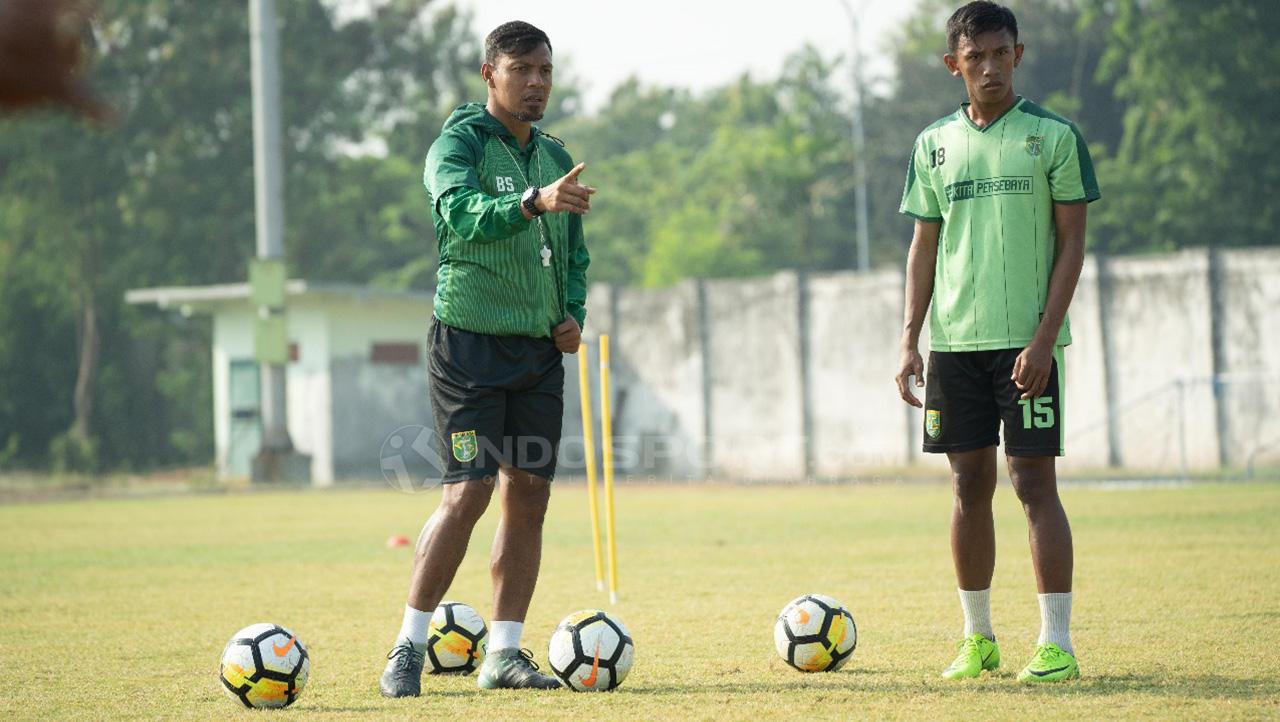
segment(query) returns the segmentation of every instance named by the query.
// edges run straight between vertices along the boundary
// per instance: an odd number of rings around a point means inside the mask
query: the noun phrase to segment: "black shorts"
[[[442,447],[445,483],[496,476],[501,466],[513,467],[530,474],[551,480],[554,475],[562,427],[564,374],[562,355],[550,338],[485,335],[452,327],[432,318],[428,358],[431,402],[436,432]]]
[[[923,451],[930,453],[965,452],[999,444],[999,427],[1003,421],[1006,455],[1027,457],[1063,455],[1062,423],[1063,413],[1062,393],[1065,388],[1062,347],[1056,347],[1047,387],[1039,397],[1024,400],[1011,376],[1014,364],[1022,349],[1011,349],[965,352],[930,352],[926,383]]]

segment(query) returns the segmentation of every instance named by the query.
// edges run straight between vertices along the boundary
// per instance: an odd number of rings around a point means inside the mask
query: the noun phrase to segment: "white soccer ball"
[[[260,623],[242,629],[233,636],[223,651],[219,674],[222,686],[230,697],[250,708],[281,708],[292,704],[301,694],[309,678],[310,660],[305,646],[290,630],[274,624]]]
[[[619,686],[629,673],[634,661],[634,643],[625,627],[620,621],[600,610],[583,610],[570,615],[560,622],[551,637],[548,655],[552,671],[570,689],[582,692],[612,690]]]
[[[774,634],[775,647],[780,657],[797,670],[808,672],[836,671],[848,662],[857,645],[857,629],[852,615],[842,603],[832,597],[820,594],[807,594],[793,600],[782,609],[775,623]]]
[[[430,674],[451,674],[466,675],[476,670],[484,659],[488,634],[487,625],[475,609],[463,603],[444,600],[435,610],[429,623],[426,650],[426,671]]]

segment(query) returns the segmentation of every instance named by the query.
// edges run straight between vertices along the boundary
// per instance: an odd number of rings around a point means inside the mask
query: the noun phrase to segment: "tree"
[[[91,83],[114,105],[120,121],[113,127],[97,131],[59,116],[6,120],[0,137],[0,369],[11,370],[0,398],[0,463],[42,464],[50,445],[69,466],[139,466],[208,459],[211,446],[207,335],[178,330],[172,320],[122,304],[125,289],[141,286],[230,282],[246,278],[246,262],[254,249],[249,40],[245,2],[208,3],[202,0],[103,0],[93,35]],[[469,38],[469,17],[450,10],[431,13],[417,0],[393,0],[341,27],[321,0],[280,3],[289,260],[292,271],[312,277],[428,286],[431,228],[421,191],[421,159],[448,109],[467,94],[466,79],[479,55]],[[385,149],[389,160],[361,155],[353,149]],[[26,378],[30,385],[8,387],[8,379]]]
[[[912,224],[897,213],[907,161],[916,135],[932,122],[952,112],[966,99],[963,82],[948,75],[941,58],[946,51],[945,21],[957,5],[950,0],[924,0],[890,41],[894,53],[896,72],[890,93],[871,100],[868,108],[869,163],[871,168],[871,219],[874,259],[883,263],[903,264]],[[1097,159],[1113,151],[1119,142],[1123,107],[1113,94],[1114,80],[1097,76],[1113,12],[1103,3],[1084,12],[1083,3],[1073,0],[1009,0],[1019,22],[1019,39],[1027,48],[1015,76],[1015,91],[1071,119],[1080,126]],[[1103,188],[1110,204],[1110,186]]]
[[[698,97],[676,89],[647,88],[632,80],[619,88],[596,118],[570,119],[551,130],[564,136],[579,159],[587,161],[590,182],[604,189],[586,225],[593,256],[592,279],[663,286],[689,276],[739,276],[789,268],[817,270],[849,266],[853,263],[851,149],[848,119],[841,112],[832,77],[838,65],[808,47],[790,57],[779,80],[763,83],[747,77]]]
[[[1189,0],[1118,1],[1116,21],[1111,28],[1102,74],[1116,83],[1116,95],[1126,103],[1123,136],[1114,158],[1102,164],[1099,170],[1107,200],[1098,214],[1102,245],[1112,251],[1152,250],[1211,244],[1248,245],[1275,244],[1274,228],[1280,212],[1274,200],[1280,191],[1280,129],[1273,120],[1280,115],[1280,82],[1272,70],[1280,60],[1280,7],[1276,3],[1232,0],[1208,4]]]

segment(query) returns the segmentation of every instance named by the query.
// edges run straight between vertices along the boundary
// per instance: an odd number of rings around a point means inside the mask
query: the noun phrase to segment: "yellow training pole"
[[[613,460],[609,378],[609,336],[600,335],[600,366],[602,442],[605,500],[606,530],[609,566],[609,587],[611,603],[617,604],[618,592],[613,485]]]
[[[596,585],[598,591],[604,591],[604,570],[600,537],[597,495],[597,483],[593,427],[590,397],[588,354],[589,348],[586,342],[581,342],[578,355],[581,407],[585,463],[586,467],[590,522],[595,565]]]

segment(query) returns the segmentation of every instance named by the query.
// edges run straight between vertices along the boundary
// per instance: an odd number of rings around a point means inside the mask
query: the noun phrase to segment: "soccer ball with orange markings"
[[[444,601],[436,608],[429,623],[425,670],[430,674],[451,674],[464,675],[472,673],[483,662],[488,634],[487,626],[475,609],[463,603]]]
[[[800,671],[811,672],[836,671],[848,662],[857,645],[857,630],[852,616],[844,605],[832,597],[820,594],[807,594],[793,600],[782,609],[775,624],[774,639],[777,652],[789,665]]]
[[[600,610],[583,610],[570,615],[560,622],[551,637],[548,656],[552,672],[571,690],[583,692],[613,690],[621,684],[631,669],[634,659],[634,643],[622,622]]]
[[[279,708],[288,706],[298,699],[308,680],[310,665],[309,655],[303,643],[287,628],[268,623],[258,623],[242,629],[233,636],[223,651],[220,667],[220,682],[229,696],[250,708]]]

